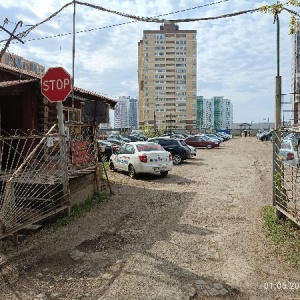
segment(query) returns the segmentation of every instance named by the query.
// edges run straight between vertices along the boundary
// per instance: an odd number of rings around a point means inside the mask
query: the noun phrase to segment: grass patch
[[[110,198],[109,194],[104,193],[100,193],[91,198],[90,198],[83,202],[79,204],[74,205],[71,209],[70,215],[65,217],[60,218],[55,221],[55,223],[51,224],[51,227],[47,230],[49,233],[57,231],[60,228],[68,225],[75,221],[77,219],[83,216],[90,211],[95,207],[100,205],[104,202],[108,200]]]
[[[269,237],[273,245],[274,245],[275,253],[280,256],[289,263],[296,266],[300,266],[300,229],[290,220],[278,220],[275,213],[275,208],[272,206],[264,207],[263,212],[264,227],[266,228],[268,237]]]

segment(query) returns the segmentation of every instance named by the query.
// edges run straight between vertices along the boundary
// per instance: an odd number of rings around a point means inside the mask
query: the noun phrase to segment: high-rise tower
[[[169,22],[161,25],[159,30],[143,30],[143,38],[138,44],[138,70],[139,92],[139,123],[140,127],[146,126],[155,127],[158,129],[181,130],[192,130],[196,128],[196,120],[197,74],[197,45],[196,30],[179,30],[179,26],[173,23]]]

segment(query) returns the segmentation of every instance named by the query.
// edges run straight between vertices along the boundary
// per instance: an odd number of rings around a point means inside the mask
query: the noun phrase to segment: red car
[[[205,138],[206,137],[200,136],[191,136],[187,138],[186,137],[185,142],[186,144],[197,148],[200,147],[202,147],[210,149],[217,147],[219,147],[219,143],[215,142]]]

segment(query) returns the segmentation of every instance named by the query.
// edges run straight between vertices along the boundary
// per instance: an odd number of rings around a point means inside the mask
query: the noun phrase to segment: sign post
[[[51,102],[57,102],[57,110],[58,126],[60,138],[60,154],[61,164],[62,178],[63,194],[65,199],[67,199],[69,192],[68,170],[66,152],[66,146],[64,126],[63,115],[63,107],[62,103],[67,97],[71,91],[71,76],[64,68],[60,67],[56,67],[52,68],[49,68],[44,75],[41,80],[41,93]],[[67,216],[70,214],[70,206],[68,202]]]

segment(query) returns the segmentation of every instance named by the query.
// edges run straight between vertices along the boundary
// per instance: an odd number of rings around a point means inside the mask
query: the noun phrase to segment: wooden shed
[[[19,69],[0,63],[0,220],[0,238],[8,235],[68,208],[94,194],[97,190],[97,172],[98,162],[95,155],[95,124],[109,122],[109,109],[114,108],[117,102],[113,99],[75,86],[72,92],[63,103],[63,108],[65,136],[59,135],[57,128],[57,114],[56,103],[49,102],[41,93],[41,76],[31,72]]]

